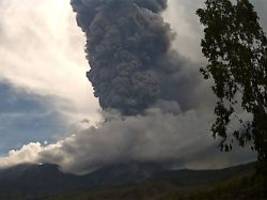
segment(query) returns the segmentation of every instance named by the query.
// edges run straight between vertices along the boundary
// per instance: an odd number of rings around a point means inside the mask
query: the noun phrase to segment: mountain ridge
[[[164,182],[181,187],[196,186],[214,183],[222,181],[234,176],[250,173],[254,169],[255,163],[251,163],[218,170],[192,170],[188,169],[174,170],[167,169],[160,165],[148,163],[130,163],[128,164],[113,165],[99,169],[91,173],[84,175],[76,175],[62,172],[57,165],[46,164],[40,165],[34,165],[28,164],[15,166],[10,168],[0,170],[0,195],[11,195],[8,199],[12,199],[13,194],[22,194],[28,196],[28,199],[37,199],[37,197],[47,196],[59,194],[73,191],[77,192],[97,188],[103,188],[116,187],[128,185],[137,185],[148,181],[151,182]]]

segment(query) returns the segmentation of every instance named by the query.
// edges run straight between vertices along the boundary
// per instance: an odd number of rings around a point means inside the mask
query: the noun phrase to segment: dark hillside
[[[66,174],[60,171],[56,165],[21,165],[0,171],[0,199],[34,199],[57,195],[58,194],[76,193],[83,194],[83,191],[90,191],[89,194],[116,194],[125,193],[130,196],[143,195],[145,191],[151,194],[166,193],[166,195],[178,190],[186,190],[194,188],[198,188],[228,180],[233,177],[237,177],[251,174],[254,170],[254,163],[220,170],[204,170],[200,171],[190,170],[169,170],[159,165],[148,163],[133,163],[110,166],[100,169],[90,174],[79,176],[71,174]]]

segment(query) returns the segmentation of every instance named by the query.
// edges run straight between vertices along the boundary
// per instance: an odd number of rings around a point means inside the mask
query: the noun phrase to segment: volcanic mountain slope
[[[204,186],[210,184],[221,182],[235,176],[240,176],[248,174],[252,172],[255,164],[249,164],[225,169],[219,170],[203,170],[199,171],[191,170],[170,170],[156,164],[146,163],[130,163],[128,164],[124,164],[109,166],[95,171],[89,174],[81,176],[63,173],[59,170],[58,166],[45,164],[43,165],[22,165],[0,170],[0,199],[45,199],[51,196],[68,193],[78,193],[89,190],[91,191],[104,190],[116,187],[123,188],[131,186],[138,186],[142,187],[146,184],[161,188],[165,188],[169,190],[180,188],[180,189]]]

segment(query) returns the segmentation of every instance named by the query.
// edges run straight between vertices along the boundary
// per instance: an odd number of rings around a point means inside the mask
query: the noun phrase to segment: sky
[[[97,101],[93,96],[91,87],[85,76],[88,67],[85,59],[83,48],[85,40],[82,33],[76,25],[75,18],[68,1],[62,0],[46,0],[42,1],[30,0],[1,0],[0,9],[4,17],[0,21],[0,41],[1,45],[0,50],[1,59],[0,90],[1,101],[0,106],[0,128],[2,138],[0,144],[0,153],[6,153],[8,149],[16,148],[30,141],[48,141],[52,140],[56,137],[65,133],[66,128],[86,118],[93,121],[97,121],[97,114],[98,106]]]
[[[77,159],[62,146],[75,146],[78,141],[82,143],[83,139],[92,141],[83,145],[84,155],[79,152],[79,160],[85,159],[89,152],[94,152],[94,156],[88,158],[89,162],[94,163],[90,168],[98,167],[99,163],[99,154],[103,155],[102,150],[97,147],[105,144],[115,160],[130,154],[120,155],[112,148],[129,142],[130,136],[126,137],[128,130],[135,124],[141,125],[137,130],[149,129],[146,124],[151,123],[151,118],[130,118],[121,124],[120,120],[108,125],[101,125],[102,113],[97,99],[93,95],[93,90],[85,75],[89,68],[84,53],[85,36],[76,23],[74,14],[68,0],[0,0],[0,11],[2,15],[0,22],[0,100],[0,150],[0,162],[7,164],[18,163],[20,159],[28,161],[37,159],[59,164],[68,171],[83,171],[89,163],[84,164],[81,169],[73,164]],[[169,122],[157,129],[164,130],[170,128],[181,129],[181,133],[189,133],[181,136],[174,136],[170,133],[163,136],[155,130],[153,134],[149,131],[144,135],[148,138],[160,138],[151,142],[142,141],[144,145],[138,146],[144,151],[131,149],[131,156],[136,159],[151,159],[160,155],[165,158],[167,153],[171,151],[175,154],[184,150],[188,151],[199,139],[192,140],[191,136],[196,135],[203,123],[210,120],[209,116],[203,116],[203,110],[209,109],[210,103],[214,101],[214,97],[209,93],[208,84],[203,81],[197,88],[199,95],[197,100],[199,104],[198,108],[174,117],[167,115]],[[193,64],[189,66],[197,71],[199,67],[205,64],[205,59],[201,56],[200,41],[202,36],[201,27],[195,14],[195,10],[203,4],[203,0],[169,0],[168,9],[162,14],[165,20],[170,23],[173,30],[177,35],[172,47]],[[255,0],[256,9],[259,13],[263,27],[267,29],[267,18],[264,14],[267,9],[267,3],[263,0]],[[101,137],[90,136],[94,131],[105,136],[110,129],[117,133],[109,143]],[[204,142],[192,155],[211,148],[212,137],[206,135],[204,140],[209,142]],[[187,141],[188,146],[177,149],[176,144],[170,144],[165,137],[173,137],[173,141]],[[82,127],[91,125],[101,128],[87,130],[85,136],[79,132]],[[163,116],[153,109],[148,116],[154,113],[152,118],[161,122]],[[252,155],[247,157],[238,153],[227,161],[231,163],[238,156],[245,159],[251,159]],[[143,135],[131,139],[133,144],[138,143],[143,139]],[[162,142],[169,143],[161,151],[155,151],[156,147],[160,146]],[[70,160],[55,161],[60,155],[68,156]],[[192,132],[190,124],[195,121],[196,126]],[[72,140],[72,134],[82,136],[77,139]],[[57,152],[57,155],[50,156],[51,149]],[[208,128],[208,122],[203,128],[204,133]],[[181,126],[177,126],[174,120],[178,120]],[[153,148],[153,153],[143,154],[152,150]],[[186,163],[195,163],[191,160]],[[41,152],[43,156],[36,155]],[[92,146],[88,149],[88,143]],[[168,155],[169,159],[174,155]],[[184,159],[181,155],[180,159]]]

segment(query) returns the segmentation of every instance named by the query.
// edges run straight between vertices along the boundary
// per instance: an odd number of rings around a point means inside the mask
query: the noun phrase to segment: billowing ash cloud
[[[176,167],[201,168],[220,168],[243,162],[249,161],[256,156],[249,151],[244,152],[236,149],[234,153],[228,154],[221,153],[216,150],[216,141],[212,140],[209,130],[213,118],[211,107],[214,102],[207,88],[199,79],[198,68],[170,48],[174,36],[168,24],[164,22],[160,14],[166,7],[166,0],[72,0],[72,6],[77,15],[78,24],[86,34],[87,39],[86,50],[91,69],[88,73],[88,79],[92,82],[95,92],[95,96],[99,97],[100,104],[104,110],[102,115],[103,121],[96,125],[76,130],[65,138],[61,139],[53,144],[45,145],[38,143],[32,143],[19,150],[13,150],[5,157],[0,158],[0,168],[6,167],[25,162],[38,163],[50,163],[59,165],[64,171],[82,174],[107,165],[129,162],[136,162],[175,163]]]
[[[170,49],[174,34],[171,30],[169,24],[165,23],[160,14],[167,6],[167,0],[72,0],[71,3],[75,12],[77,13],[77,20],[78,24],[85,33],[87,38],[86,51],[91,68],[87,75],[93,86],[95,96],[99,98],[100,105],[104,109],[116,109],[125,115],[134,115],[142,112],[147,108],[159,101],[173,101],[178,102],[182,109],[186,109],[191,106],[185,91],[193,91],[192,86],[194,83],[192,74],[190,79],[182,73],[184,63],[184,59],[175,52]]]
[[[115,113],[104,113],[104,119],[109,119],[109,122],[105,121],[95,126],[89,126],[85,124],[83,129],[75,129],[70,135],[54,144],[44,145],[37,143],[33,143],[26,145],[21,149],[16,151],[12,150],[6,158],[0,158],[0,167],[7,167],[25,162],[38,163],[50,163],[59,165],[63,171],[79,174],[84,174],[105,166],[123,163],[134,162],[145,162],[169,165],[170,164],[178,168],[190,168],[197,169],[220,168],[252,160],[255,156],[250,151],[240,154],[240,149],[235,149],[235,152],[228,154],[216,151],[216,142],[210,139],[208,132],[209,128],[207,121],[210,121],[211,115],[202,113],[197,111],[188,111],[181,113],[164,113],[159,109],[154,108],[146,111],[144,115],[122,117]]]

